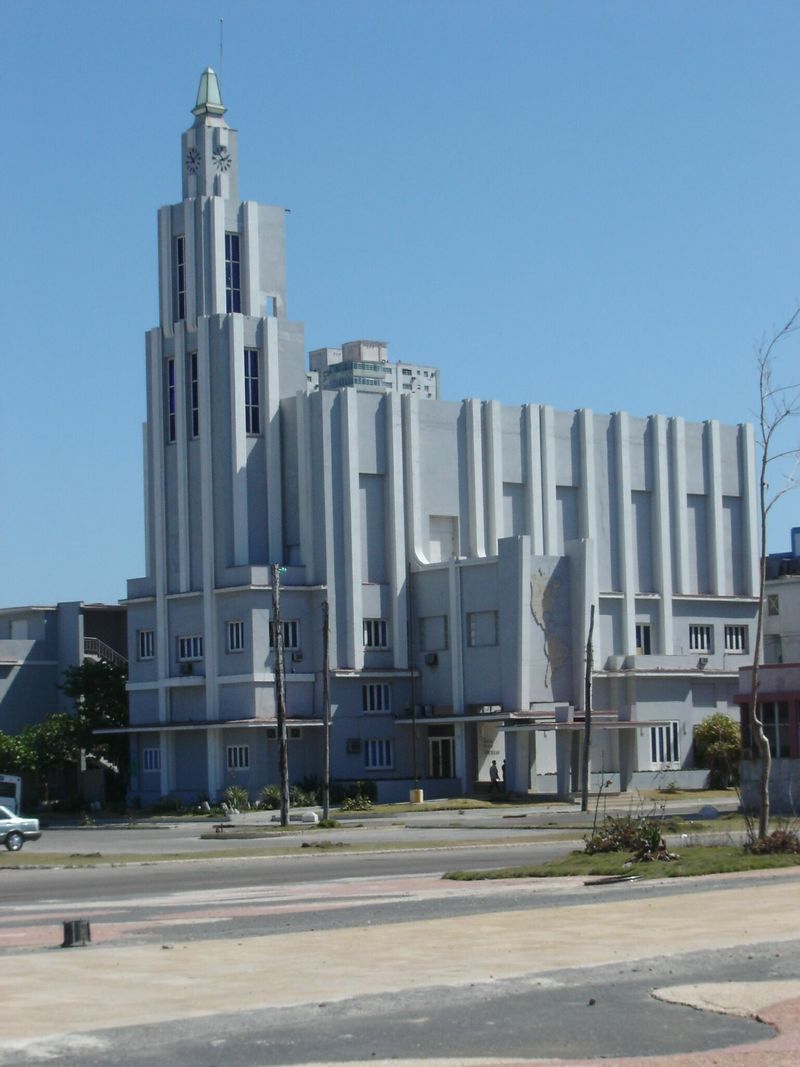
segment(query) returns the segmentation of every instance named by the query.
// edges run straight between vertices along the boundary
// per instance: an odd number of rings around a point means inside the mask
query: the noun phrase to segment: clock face
[[[231,156],[226,146],[219,146],[213,150],[213,160],[215,168],[219,173],[225,173],[229,171],[231,164]]]
[[[201,156],[199,151],[196,147],[192,147],[187,151],[186,160],[187,169],[190,174],[196,174],[200,168]]]

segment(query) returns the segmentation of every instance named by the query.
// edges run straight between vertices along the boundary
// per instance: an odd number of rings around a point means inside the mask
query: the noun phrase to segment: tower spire
[[[222,116],[227,109],[223,105],[217,75],[212,68],[208,67],[201,75],[195,106],[192,113],[199,118],[207,115]]]

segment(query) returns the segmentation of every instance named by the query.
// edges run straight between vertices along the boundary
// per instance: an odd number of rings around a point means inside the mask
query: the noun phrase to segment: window
[[[789,758],[791,754],[789,730],[790,722],[788,701],[770,702],[759,703],[759,706],[765,734],[769,742],[772,758]],[[743,706],[742,726],[742,741],[744,752],[752,758],[757,758],[758,752],[752,733],[749,712],[749,706]]]
[[[712,640],[712,626],[703,624],[691,624],[689,627],[689,650],[697,652],[709,653],[713,651]]]
[[[175,359],[170,357],[167,361],[166,371],[167,429],[167,440],[170,444],[176,440],[176,401],[175,378]]]
[[[363,624],[363,636],[365,648],[384,649],[388,647],[387,634],[387,621],[379,619],[364,619]]]
[[[362,707],[364,711],[391,711],[391,694],[390,685],[383,683],[370,683],[362,685]]]
[[[245,400],[245,428],[247,433],[255,435],[260,433],[259,367],[258,351],[254,349],[244,349]]]
[[[142,770],[146,773],[159,772],[161,769],[161,754],[159,748],[146,748],[142,750]]]
[[[651,655],[651,624],[637,623],[635,629],[636,655]]]
[[[183,235],[174,237],[173,282],[173,321],[179,321],[185,319],[185,298],[186,294],[185,277],[185,239]]]
[[[138,659],[143,660],[154,659],[154,630],[147,630],[139,630],[137,634],[138,650]]]
[[[779,616],[780,614],[779,594],[767,594],[767,612],[769,616]]]
[[[244,651],[245,644],[244,637],[244,621],[229,621],[226,626],[227,632],[227,651],[232,653]]]
[[[199,435],[199,395],[198,372],[198,357],[196,352],[192,352],[188,355],[190,379],[190,398],[191,420],[191,436],[196,439]]]
[[[178,637],[178,659],[182,662],[187,662],[199,660],[203,658],[203,640],[200,635]]]
[[[470,647],[496,646],[498,642],[497,637],[497,611],[483,611],[467,613],[467,642]]]
[[[226,288],[226,309],[228,313],[241,312],[240,265],[240,238],[238,233],[225,233],[225,266]]]
[[[299,622],[295,620],[282,620],[283,640],[283,646],[285,650],[296,651],[300,649],[299,634]],[[270,648],[274,648],[274,640],[273,625],[270,621],[269,630],[269,644]]]
[[[249,769],[249,745],[231,745],[227,747],[227,770],[244,770]]]
[[[653,769],[664,767],[676,768],[680,766],[679,733],[679,724],[676,720],[667,724],[650,727],[651,765]]]
[[[724,632],[725,648],[725,652],[744,653],[748,652],[748,629],[746,625],[740,625],[725,625]]]
[[[449,725],[442,726],[432,726],[428,728],[429,748],[429,773],[432,778],[451,778],[455,776],[455,750],[454,727]]]
[[[419,635],[420,647],[423,652],[446,650],[448,646],[448,616],[423,617],[419,619]]]
[[[393,743],[391,739],[369,739],[364,742],[365,764],[365,769],[370,770],[393,768]]]

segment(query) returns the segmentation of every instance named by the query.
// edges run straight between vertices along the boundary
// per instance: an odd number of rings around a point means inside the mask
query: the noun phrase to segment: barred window
[[[227,770],[244,770],[249,769],[249,745],[231,745],[227,747]]]
[[[296,651],[300,649],[299,632],[299,622],[295,620],[282,620],[283,640],[283,646],[285,650]],[[270,621],[269,630],[269,644],[270,648],[274,648],[274,638],[273,623]]]
[[[159,772],[161,769],[161,753],[159,748],[145,748],[142,752],[142,770],[146,773]]]
[[[388,630],[386,620],[380,619],[363,619],[363,636],[365,648],[384,649],[388,647]]]
[[[143,660],[154,659],[154,632],[151,628],[144,630],[139,630],[137,634],[138,652],[138,659]]]
[[[195,634],[190,636],[182,636],[178,638],[178,657],[179,661],[184,662],[196,661],[203,658],[203,637]]]
[[[748,652],[748,629],[746,625],[726,625],[724,630],[725,646],[725,652],[744,653]]]
[[[651,727],[650,732],[651,754],[651,765],[653,769],[664,767],[680,767],[679,724],[676,720],[669,723]]]
[[[227,631],[227,648],[228,652],[240,652],[244,651],[245,644],[244,635],[244,622],[237,620],[228,622],[226,627]]]
[[[689,651],[708,653],[713,651],[712,632],[712,626],[704,624],[691,624],[689,627]]]
[[[393,743],[391,739],[369,739],[364,742],[365,762],[365,769],[369,770],[384,769],[391,769],[393,765]]]
[[[391,711],[391,689],[389,685],[384,683],[367,683],[362,686],[362,711]]]

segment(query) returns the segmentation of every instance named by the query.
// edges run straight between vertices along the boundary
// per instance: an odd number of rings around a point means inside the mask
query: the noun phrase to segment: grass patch
[[[447,873],[442,877],[453,880],[476,880],[522,878],[609,876],[635,875],[642,878],[689,877],[704,875],[788,867],[800,865],[800,855],[752,855],[744,852],[740,845],[701,845],[681,848],[678,859],[666,862],[634,862],[630,853],[601,853],[589,855],[582,851],[573,852],[566,856],[537,865],[529,865],[482,871],[465,870]]]

